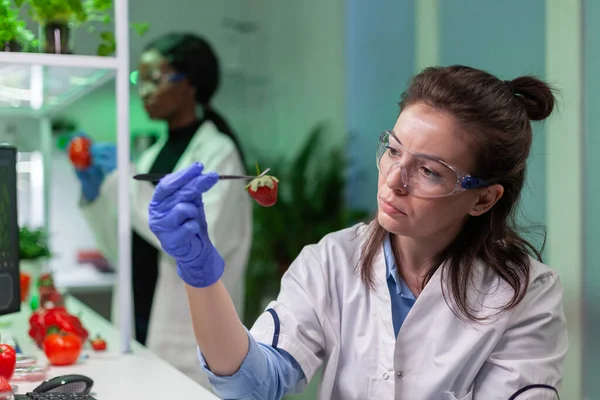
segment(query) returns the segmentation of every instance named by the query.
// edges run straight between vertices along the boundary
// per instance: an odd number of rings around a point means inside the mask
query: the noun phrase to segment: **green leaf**
[[[61,334],[61,332],[62,332],[60,328],[54,325],[48,327],[46,331],[46,336],[53,334]]]
[[[97,51],[97,55],[100,56],[110,56],[114,54],[116,50],[116,46],[113,42],[113,44],[101,43],[98,47]]]
[[[20,259],[25,260],[44,258],[49,258],[51,254],[48,243],[48,236],[44,228],[40,228],[32,229],[25,226],[25,227],[20,228],[19,235],[19,241]]]
[[[100,34],[100,38],[105,41],[109,42],[113,42],[115,41],[115,37],[113,32],[109,31],[105,31]]]
[[[113,0],[92,0],[92,5],[95,10],[100,11],[107,11],[111,9],[113,4]]]
[[[133,28],[139,36],[144,36],[149,29],[149,24],[147,23],[132,23],[132,26]]]
[[[49,22],[60,22],[69,23],[76,27],[82,27],[89,32],[95,32],[96,28],[92,23],[99,22],[107,26],[112,20],[113,0],[14,0],[14,8],[10,0],[0,0],[0,40],[5,42],[16,39],[27,51],[35,50],[39,45],[39,41],[34,34],[26,30],[25,22],[18,17],[18,9],[26,9],[30,17],[35,21],[43,25]],[[112,55],[116,50],[116,44],[114,38],[109,39],[102,39],[106,42],[100,45],[97,52],[103,55]],[[133,23],[132,28],[142,37],[149,29],[149,23]]]

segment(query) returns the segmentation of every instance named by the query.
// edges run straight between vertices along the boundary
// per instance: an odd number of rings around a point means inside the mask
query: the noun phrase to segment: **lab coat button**
[[[389,376],[387,372],[383,374],[383,379],[386,380],[390,377]]]
[[[397,371],[396,374],[396,379],[401,379],[403,376],[403,372],[401,371]]]

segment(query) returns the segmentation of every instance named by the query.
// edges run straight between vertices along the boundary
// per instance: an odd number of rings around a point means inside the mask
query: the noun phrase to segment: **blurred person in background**
[[[226,121],[211,107],[211,101],[220,84],[220,74],[217,56],[207,42],[192,33],[172,33],[160,37],[145,46],[139,65],[137,87],[147,113],[151,119],[167,122],[168,134],[142,153],[133,169],[135,173],[166,173],[182,169],[197,161],[222,174],[245,174],[245,166],[238,140]],[[161,249],[159,242],[149,229],[148,208],[156,184],[132,180],[131,204],[132,240],[132,282],[136,339],[180,370],[209,388],[205,373],[198,370],[194,336],[183,283],[178,276],[175,261]],[[250,201],[239,181],[226,180],[219,183],[209,195],[203,197],[211,239],[228,264],[223,279],[239,313],[243,315],[244,277],[251,244],[252,211]],[[82,185],[81,209],[94,235],[98,247],[115,266],[118,258],[116,148],[112,143],[94,143],[91,148],[92,164],[89,168],[75,171]]]
[[[414,78],[403,95],[395,127],[379,134],[376,163],[379,173],[377,193],[371,193],[379,206],[375,220],[326,235],[320,242],[304,248],[282,278],[281,291],[249,331],[241,324],[222,276],[229,266],[210,237],[211,222],[202,214],[202,199],[211,199],[219,179],[209,166],[197,164],[166,177],[157,187],[149,208],[150,226],[165,250],[175,258],[188,295],[202,368],[208,373],[216,393],[226,399],[279,399],[285,394],[300,391],[322,367],[319,399],[496,400],[557,400],[568,346],[566,322],[562,302],[562,287],[558,274],[542,263],[540,252],[520,235],[514,217],[525,181],[528,158],[532,142],[532,121],[544,120],[554,110],[555,98],[550,86],[535,77],[525,76],[506,82],[486,72],[461,65],[426,69]]]

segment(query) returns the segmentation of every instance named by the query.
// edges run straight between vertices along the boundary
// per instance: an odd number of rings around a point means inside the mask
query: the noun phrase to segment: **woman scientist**
[[[141,57],[138,80],[139,93],[150,118],[167,122],[168,134],[144,152],[134,168],[137,173],[155,172],[159,173],[180,170],[199,160],[208,168],[223,174],[244,174],[245,168],[237,140],[228,125],[211,107],[210,102],[219,85],[219,67],[215,53],[203,39],[191,34],[168,34],[147,45]],[[152,183],[132,181],[132,276],[136,339],[143,344],[147,342],[148,347],[185,373],[210,387],[204,373],[199,370],[195,353],[190,351],[196,343],[193,332],[183,284],[177,275],[175,261],[160,250],[160,243],[148,228],[148,206],[155,188]],[[243,312],[243,279],[251,245],[251,203],[239,182],[225,181],[203,196],[211,241],[228,264],[222,280],[232,297],[237,310]],[[82,183],[82,210],[94,234],[99,248],[115,262],[118,252],[116,210],[117,179],[114,146],[100,143],[92,146],[93,165],[86,170],[76,172]],[[196,114],[197,104],[201,107],[202,113]]]
[[[319,391],[320,399],[500,400],[557,399],[568,342],[559,276],[539,261],[540,254],[514,230],[514,213],[525,180],[527,160],[532,141],[531,121],[546,119],[554,107],[554,95],[546,84],[532,76],[503,81],[483,71],[463,66],[428,68],[414,78],[403,95],[396,126],[380,135],[377,153],[378,181],[378,215],[368,226],[363,224],[327,235],[319,243],[305,247],[283,277],[281,291],[248,333],[240,321],[221,277],[227,263],[209,238],[203,203],[219,185],[215,173],[196,164],[161,181],[149,206],[150,227],[167,253],[176,259],[180,277],[185,281],[200,358],[217,394],[229,399],[276,399],[302,388],[322,365],[323,379]]]

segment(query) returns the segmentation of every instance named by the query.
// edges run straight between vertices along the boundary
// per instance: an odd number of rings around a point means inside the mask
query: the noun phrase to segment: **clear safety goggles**
[[[406,191],[417,197],[430,198],[449,196],[466,190],[489,186],[490,182],[460,172],[455,168],[442,161],[430,156],[410,151],[403,146],[393,132],[388,130],[383,132],[380,136],[377,151],[377,165],[380,172],[386,178],[391,174],[396,172],[401,174],[402,184]]]
[[[181,73],[177,73],[163,74],[157,71],[157,73],[150,76],[142,79],[138,77],[138,80],[136,84],[138,94],[141,98],[145,96],[156,91],[161,84],[168,83],[175,83],[180,81],[184,79],[185,75]]]

